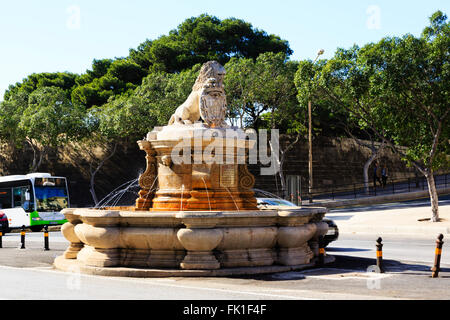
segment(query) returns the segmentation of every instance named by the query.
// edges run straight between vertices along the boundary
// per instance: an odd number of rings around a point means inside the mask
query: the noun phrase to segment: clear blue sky
[[[325,49],[324,58],[330,57],[338,47],[346,48],[356,44],[361,45],[378,40],[385,36],[399,36],[409,32],[417,36],[428,23],[428,17],[438,9],[450,16],[450,0],[318,0],[221,0],[40,0],[0,1],[0,101],[8,85],[20,81],[31,73],[66,71],[83,74],[91,65],[93,59],[127,56],[130,48],[135,48],[146,39],[155,39],[175,28],[187,18],[205,13],[216,16],[221,19],[233,17],[242,19],[270,34],[275,34],[288,41],[294,53],[291,59],[314,59],[319,48]]]

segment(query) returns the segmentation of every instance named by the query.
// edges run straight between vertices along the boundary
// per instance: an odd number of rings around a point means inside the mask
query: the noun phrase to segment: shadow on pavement
[[[336,221],[349,220],[354,216],[352,215],[342,215],[338,216],[334,216],[330,217],[331,219]],[[333,211],[332,213],[334,213]]]
[[[329,247],[331,248],[326,248],[326,251],[331,252],[358,252],[371,251],[371,249],[352,248],[347,248],[335,247]]]
[[[396,209],[411,208],[415,208],[428,207],[431,205],[429,199],[419,199],[417,200],[412,200],[397,202],[392,202],[380,204],[366,205],[360,205],[343,208],[334,208],[330,209],[330,213],[341,213],[350,212],[357,211],[355,212],[364,211],[378,211]],[[439,206],[449,205],[450,203],[449,195],[441,195],[439,199]],[[338,220],[338,217],[333,217],[333,221],[334,219]]]

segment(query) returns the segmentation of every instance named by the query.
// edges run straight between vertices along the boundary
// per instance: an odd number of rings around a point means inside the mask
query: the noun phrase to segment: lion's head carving
[[[223,80],[226,73],[225,68],[220,64],[216,61],[209,61],[202,66],[192,90],[201,90],[206,83],[212,78],[216,79],[217,86],[223,87]]]

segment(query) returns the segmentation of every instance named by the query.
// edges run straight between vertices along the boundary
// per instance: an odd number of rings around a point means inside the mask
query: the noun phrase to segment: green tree
[[[311,100],[312,110],[312,124],[313,137],[318,134],[335,136],[346,135],[350,137],[359,145],[367,148],[371,150],[371,155],[364,165],[363,172],[366,193],[369,193],[369,168],[372,162],[379,156],[380,152],[384,147],[383,143],[378,143],[380,139],[368,128],[363,129],[359,127],[358,120],[347,109],[342,107],[342,103],[346,102],[346,105],[352,105],[356,99],[364,99],[367,103],[372,104],[376,102],[378,98],[370,95],[367,91],[346,87],[344,81],[346,74],[338,73],[345,69],[345,65],[351,61],[355,60],[359,51],[359,47],[355,46],[347,50],[338,49],[334,58],[329,61],[325,60],[320,60],[315,63],[309,60],[301,61],[295,77],[295,81],[298,92],[297,98],[301,105],[306,106]],[[330,71],[329,66],[335,66],[338,70],[335,81],[342,81],[329,86],[327,91],[321,85],[320,76]],[[352,84],[361,88],[366,88],[369,86],[368,77],[360,77]],[[366,141],[360,138],[368,139],[371,141]],[[330,68],[335,71],[334,67]]]
[[[450,129],[448,124],[449,106],[448,90],[449,86],[449,65],[450,31],[446,16],[439,11],[431,17],[431,26],[425,29],[422,36],[418,38],[408,34],[402,37],[384,38],[380,42],[367,45],[360,49],[355,47],[349,50],[338,50],[335,56],[327,62],[320,71],[317,83],[305,83],[312,88],[315,94],[329,100],[337,106],[349,112],[362,129],[369,129],[405,160],[408,164],[417,168],[426,178],[428,182],[432,211],[432,221],[439,221],[438,199],[433,174],[437,168],[448,168],[449,137]],[[407,147],[405,151],[398,146]]]
[[[277,127],[286,133],[290,128],[288,122],[292,124],[296,115],[291,112],[298,107],[298,103],[296,99],[296,90],[294,82],[295,73],[298,67],[298,62],[288,61],[286,56],[282,53],[275,54],[270,52],[260,55],[256,60],[255,66],[256,72],[254,87],[254,95],[255,101],[261,106],[261,110],[267,111],[262,117],[266,122],[268,128],[273,129]]]
[[[19,92],[23,92],[27,94],[31,94],[34,91],[39,88],[46,87],[57,87],[69,92],[75,87],[79,76],[75,74],[66,72],[60,72],[56,73],[36,73],[32,74],[18,83],[9,86],[8,90],[5,91],[4,98],[5,102],[7,100],[14,99],[14,95],[18,94]]]
[[[102,60],[94,60],[92,70],[88,70],[86,74],[82,75],[77,82],[78,86],[73,91],[71,95],[73,104],[81,105],[88,109],[94,106],[101,106],[107,102],[109,98],[123,94],[128,94],[141,84],[142,78],[148,73],[140,67],[140,66],[129,59],[118,59],[113,61],[108,59]]]
[[[304,131],[304,115],[300,112],[300,108],[296,99],[296,90],[294,82],[294,77],[298,66],[296,62],[288,61],[286,55],[282,53],[267,52],[259,55],[256,60],[232,58],[225,66],[227,73],[225,79],[225,88],[228,98],[228,102],[231,107],[230,114],[238,117],[241,127],[246,126],[255,129],[279,129],[283,133],[295,134],[295,139],[284,148],[279,149],[281,156],[277,159],[280,170],[278,172],[283,193],[286,191],[283,169],[286,154],[296,145]]]
[[[378,134],[383,137],[387,136],[391,147],[402,156],[404,160],[418,169],[427,178],[431,202],[433,223],[439,221],[438,196],[433,175],[435,170],[449,167],[448,156],[450,149],[448,141],[450,137],[449,108],[450,67],[449,62],[450,50],[450,25],[445,15],[441,12],[436,12],[430,19],[430,26],[426,28],[420,38],[409,35],[399,38],[387,38],[374,45],[367,45],[360,57],[371,69],[375,70],[375,75],[371,77],[373,93],[379,95],[383,108],[375,106],[369,109],[369,115],[374,114],[371,118],[367,117],[367,123],[373,123],[373,127],[378,129]],[[407,146],[407,151],[403,152],[395,146],[400,145]],[[368,110],[362,106],[360,111]]]
[[[279,175],[283,197],[288,198],[284,171],[284,167],[286,156],[300,140],[305,130],[304,123],[304,113],[301,112],[301,107],[296,99],[296,90],[294,82],[295,73],[298,67],[298,62],[288,61],[284,54],[264,53],[257,58],[256,63],[255,99],[261,108],[259,110],[267,111],[261,115],[262,122],[261,126],[271,130],[278,129],[282,133],[286,133],[294,136],[295,138],[284,146],[279,146],[280,157],[277,159],[279,168],[278,175]],[[274,146],[270,145],[272,152],[274,151]]]
[[[297,98],[305,115],[305,119],[307,118],[308,104],[311,100],[312,110],[313,137],[318,135],[331,136],[343,136],[349,132],[357,136],[361,133],[354,124],[354,120],[349,112],[342,108],[337,108],[335,103],[318,91],[318,77],[328,60],[319,60],[315,63],[310,60],[304,60],[299,62],[298,69],[295,76],[295,83],[297,91]],[[356,47],[349,50],[355,50]]]
[[[43,160],[50,148],[56,148],[69,141],[78,138],[85,133],[84,113],[82,109],[72,105],[65,91],[59,88],[53,87],[43,87],[36,90],[29,95],[27,106],[24,110],[17,125],[20,135],[29,144],[33,151],[33,162],[30,168],[31,172],[38,170]]]
[[[233,58],[225,66],[227,71],[224,82],[228,103],[231,107],[230,114],[233,117],[238,117],[241,127],[251,127],[255,129],[264,128],[275,128],[276,126],[284,132],[292,129],[296,113],[292,114],[293,110],[297,108],[296,93],[294,82],[294,76],[297,69],[297,62],[288,61],[286,56],[282,53],[275,54],[271,52],[261,54],[254,62],[252,59],[243,59]]]
[[[24,91],[18,91],[17,93],[9,95],[8,99],[0,103],[0,139],[8,143],[14,147],[20,146],[24,139],[23,134],[19,129],[18,126],[21,120],[23,113],[28,106],[28,98],[29,94]]]
[[[199,63],[191,68],[178,73],[155,72],[150,74],[145,78],[144,78],[141,86],[136,89],[133,95],[142,104],[148,108],[150,114],[155,117],[158,125],[166,125],[177,107],[184,102],[191,92],[201,67]]]
[[[228,119],[234,122],[239,121],[239,128],[245,128],[248,124],[249,121],[254,122],[249,117],[254,101],[254,90],[256,73],[254,60],[250,58],[239,58],[233,57],[225,66],[226,72],[224,84],[226,90],[227,100],[229,108],[228,113]]]
[[[287,55],[291,55],[292,51],[289,47],[288,42],[274,35],[270,35],[263,31],[254,28],[251,24],[239,19],[232,18],[221,20],[213,16],[203,14],[199,16],[187,19],[175,29],[153,41],[148,40],[135,49],[130,50],[130,58],[144,69],[152,68],[170,73],[177,72],[190,68],[199,63],[204,63],[214,59],[223,65],[229,61],[231,57],[243,57],[256,59],[263,52],[281,52]]]

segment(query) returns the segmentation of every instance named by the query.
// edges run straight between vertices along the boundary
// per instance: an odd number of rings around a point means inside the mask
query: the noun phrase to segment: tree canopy
[[[175,29],[153,41],[147,40],[136,49],[130,50],[130,58],[146,70],[150,68],[171,73],[190,68],[199,63],[204,63],[214,59],[223,65],[229,61],[232,57],[256,59],[262,53],[266,52],[283,53],[288,56],[293,53],[287,41],[281,39],[277,36],[268,34],[264,31],[255,28],[249,23],[239,19],[233,18],[221,20],[213,16],[204,14],[187,19]]]
[[[88,109],[94,106],[100,106],[106,103],[110,97],[118,96],[132,91],[141,84],[142,78],[148,73],[138,65],[129,59],[118,59],[113,61],[109,60],[94,60],[92,71],[89,71],[77,81],[78,86],[71,92],[72,102],[77,105],[81,105]]]
[[[437,196],[432,172],[439,168],[448,168],[449,140],[450,136],[449,115],[449,99],[448,92],[449,84],[450,28],[446,16],[441,12],[437,12],[430,19],[430,24],[418,38],[410,34],[399,37],[387,37],[376,43],[370,43],[361,48],[355,47],[348,50],[339,49],[333,58],[314,70],[306,66],[299,68],[297,76],[297,87],[305,89],[307,95],[329,100],[337,109],[346,110],[356,121],[361,129],[367,128],[374,132],[380,140],[384,141],[406,161],[424,174],[428,182],[432,201],[433,221],[438,221]],[[399,146],[406,147],[405,153]]]
[[[21,82],[9,86],[4,95],[4,100],[6,101],[13,97],[16,93],[23,92],[29,94],[38,89],[44,87],[57,87],[69,92],[75,87],[77,83],[78,75],[72,73],[66,72],[59,72],[55,73],[38,73],[32,74],[26,78]]]
[[[227,73],[225,77],[225,83],[230,109],[230,116],[238,118],[242,127],[263,128],[277,128],[287,132],[298,115],[301,117],[296,99],[296,90],[294,84],[294,76],[297,69],[298,63],[288,60],[285,54],[281,53],[276,53],[268,52],[259,55],[255,61],[249,58],[245,59],[232,58],[225,66]]]

